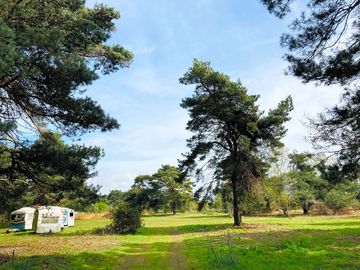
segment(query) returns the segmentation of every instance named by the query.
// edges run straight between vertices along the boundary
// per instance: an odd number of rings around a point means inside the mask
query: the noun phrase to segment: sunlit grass
[[[10,256],[15,249],[16,256],[13,266],[10,262],[0,265],[0,269],[360,269],[360,217],[330,217],[326,216],[316,217],[296,216],[289,218],[275,216],[267,217],[244,217],[245,225],[239,228],[233,227],[231,218],[224,214],[185,213],[187,214],[144,216],[144,228],[134,235],[98,235],[94,233],[96,229],[107,225],[110,220],[77,220],[76,226],[54,235],[36,235],[30,232],[6,234],[4,227],[0,232],[0,252],[3,257]]]

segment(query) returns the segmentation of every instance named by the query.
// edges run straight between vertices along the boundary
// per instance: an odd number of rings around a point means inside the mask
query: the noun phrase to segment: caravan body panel
[[[75,224],[75,210],[71,209],[69,209],[68,225],[70,228],[70,226],[74,226]]]
[[[60,207],[42,207],[36,210],[37,221],[34,223],[36,223],[35,228],[34,227],[36,233],[55,233],[60,232],[63,225],[63,212],[59,209],[58,208]]]
[[[64,217],[63,219],[64,223],[64,227],[67,227],[74,226],[75,220],[75,211],[73,209],[67,208],[63,208]]]
[[[33,229],[33,223],[35,208],[29,207],[26,207],[22,208],[12,212],[10,218],[10,231],[24,231]]]

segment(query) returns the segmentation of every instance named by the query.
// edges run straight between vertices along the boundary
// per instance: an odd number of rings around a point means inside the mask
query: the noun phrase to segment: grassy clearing
[[[36,235],[28,233],[5,234],[5,229],[0,230],[0,258],[9,258],[15,248],[16,258],[14,265],[10,262],[0,265],[0,269],[360,269],[360,217],[294,217],[290,219],[281,217],[248,217],[244,220],[246,225],[240,228],[233,228],[231,219],[225,215],[217,214],[210,215],[198,214],[180,214],[175,216],[150,216],[144,217],[145,226],[136,235],[94,235],[93,230],[107,225],[109,220],[78,220],[76,226],[54,235]]]

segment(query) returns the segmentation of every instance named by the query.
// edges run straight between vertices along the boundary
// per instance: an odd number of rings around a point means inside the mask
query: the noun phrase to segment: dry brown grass
[[[105,250],[110,249],[117,246],[121,244],[121,240],[110,236],[84,235],[74,236],[63,236],[47,235],[45,236],[40,236],[36,239],[31,239],[27,241],[22,241],[22,244],[4,245],[0,245],[0,254],[6,258],[12,255],[13,249],[17,255],[26,256],[36,256],[57,254],[61,253],[65,254],[81,252],[88,251],[101,251]]]
[[[103,219],[107,219],[111,218],[111,213],[107,212],[108,213],[80,213],[76,214],[76,219],[78,220],[82,220]]]

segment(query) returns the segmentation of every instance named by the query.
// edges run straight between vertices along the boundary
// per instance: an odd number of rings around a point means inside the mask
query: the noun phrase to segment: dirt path
[[[123,270],[146,269],[159,269],[160,266],[163,269],[180,270],[187,269],[186,257],[184,253],[183,242],[183,236],[175,229],[168,232],[171,237],[170,241],[166,242],[158,242],[143,244],[135,244],[128,249],[121,265],[117,268]]]
[[[118,269],[125,270],[142,269],[146,269],[146,258],[148,255],[146,254],[150,247],[149,245],[144,245],[142,246],[134,247],[129,251],[127,255],[125,255],[125,259],[121,264]]]
[[[179,270],[184,269],[188,269],[187,266],[187,261],[186,257],[184,253],[183,242],[183,236],[175,231],[175,233],[173,237],[173,243],[170,250],[170,265],[173,267],[170,269]]]

